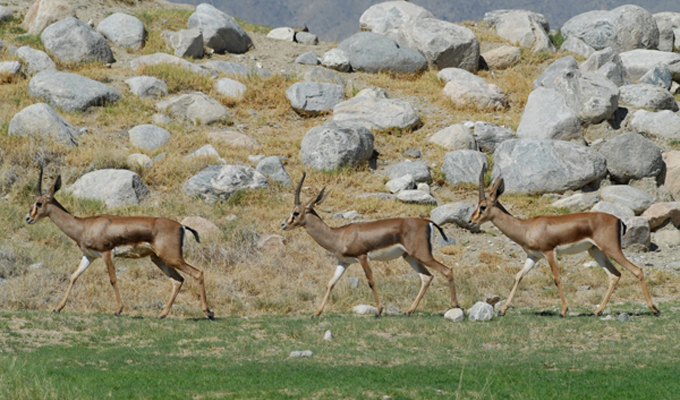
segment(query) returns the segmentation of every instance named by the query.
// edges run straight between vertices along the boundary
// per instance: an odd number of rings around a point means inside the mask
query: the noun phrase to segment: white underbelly
[[[563,245],[557,246],[555,250],[556,254],[574,254],[582,252],[588,250],[594,246],[596,247],[595,243],[590,239],[586,239],[581,241]]]
[[[369,260],[386,261],[398,258],[404,255],[406,252],[405,248],[400,244],[395,245],[381,249],[376,250],[368,253]]]

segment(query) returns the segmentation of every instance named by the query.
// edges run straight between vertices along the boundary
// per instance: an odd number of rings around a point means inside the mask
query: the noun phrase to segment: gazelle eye
[[[294,213],[293,211],[293,216],[296,217],[298,217],[300,213],[296,211]]]
[[[42,203],[41,202],[37,202],[36,205],[37,207],[41,207],[42,205]]]
[[[480,211],[484,212],[486,210],[486,206],[480,206]]]

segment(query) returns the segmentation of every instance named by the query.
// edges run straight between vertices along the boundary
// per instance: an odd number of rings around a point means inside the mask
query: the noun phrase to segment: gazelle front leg
[[[79,266],[75,272],[71,276],[69,280],[69,284],[63,297],[61,301],[53,311],[54,312],[60,312],[64,307],[74,284],[78,278],[90,265],[95,258],[84,255]]]
[[[560,313],[560,317],[565,317],[568,310],[565,298],[563,292],[561,284],[557,262],[555,258],[554,250],[545,253],[548,262],[551,268],[552,273],[554,278],[554,282],[558,289],[562,304],[562,310]]]
[[[363,255],[358,257],[358,259],[364,270],[370,288],[372,289],[376,302],[377,311],[375,316],[376,318],[381,316],[383,310],[375,285],[371,269],[369,264],[367,255]]]
[[[538,258],[534,256],[527,254],[527,259],[523,268],[519,271],[515,277],[514,283],[510,293],[505,303],[502,307],[498,314],[500,316],[504,316],[506,312],[510,305],[511,301],[514,296],[516,290],[523,277],[531,270],[538,260]]]
[[[338,265],[336,269],[335,273],[333,277],[329,282],[327,286],[327,290],[322,301],[312,318],[318,317],[322,312],[328,299],[333,288],[338,281],[342,276],[346,270],[349,265],[341,261],[338,261]]]

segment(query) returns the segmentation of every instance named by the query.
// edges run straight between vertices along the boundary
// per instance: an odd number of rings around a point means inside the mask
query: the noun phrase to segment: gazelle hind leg
[[[376,303],[377,311],[375,316],[380,317],[382,313],[383,309],[382,305],[379,298],[375,285],[373,277],[372,271],[368,262],[368,259],[366,255],[358,257],[358,259],[364,270],[366,278],[367,278],[369,286],[372,290]]]
[[[161,269],[164,273],[166,275],[171,278],[172,286],[171,293],[166,305],[161,312],[158,317],[159,319],[165,318],[168,314],[179,292],[184,281],[184,279],[175,269],[170,267],[158,257],[154,255],[151,256],[151,261]]]
[[[509,295],[504,304],[499,312],[499,316],[503,316],[506,312],[509,307],[516,290],[523,277],[533,268],[538,260],[538,258],[527,254],[527,259],[523,268],[517,273],[515,277],[513,286]]]
[[[545,253],[548,262],[551,268],[551,271],[553,275],[555,284],[557,286],[562,304],[562,310],[560,313],[560,317],[565,317],[568,309],[563,291],[559,274],[559,270],[555,256],[554,250]]]
[[[620,265],[624,267],[634,274],[639,281],[641,287],[648,307],[657,317],[661,313],[653,303],[644,279],[644,273],[642,269],[628,260],[625,256],[620,248],[616,249],[602,249],[603,252],[609,257],[615,261]]]
[[[614,266],[600,249],[596,247],[593,247],[587,251],[598,263],[606,273],[609,279],[609,287],[603,299],[598,308],[594,311],[594,315],[598,316],[601,315],[618,283],[621,276],[621,274]]]
[[[117,318],[121,314],[123,307],[117,284],[116,274],[111,251],[102,253],[102,257],[107,267],[108,273],[110,278],[110,282],[114,290],[117,303],[117,308],[114,314]]]
[[[85,256],[84,255],[78,268],[70,277],[68,286],[64,295],[61,301],[54,310],[54,312],[60,312],[64,307],[66,303],[74,284],[80,275],[85,272],[95,258]]]
[[[201,307],[203,311],[209,319],[214,319],[214,313],[210,309],[208,305],[205,288],[204,279],[204,272],[190,265],[181,258],[173,262],[167,259],[162,259],[168,266],[191,276],[196,280],[199,287],[199,292]]]
[[[451,299],[451,307],[456,308],[460,307],[457,298],[454,279],[452,269],[445,265],[441,263],[432,257],[428,260],[418,260],[423,264],[428,267],[433,269],[445,276],[448,282]]]
[[[321,303],[318,307],[315,313],[312,318],[318,317],[322,312],[328,299],[333,288],[342,276],[346,270],[348,266],[348,264],[339,261],[335,271],[334,275],[328,283],[326,292]]]
[[[415,311],[429,286],[433,278],[430,272],[420,263],[415,259],[406,253],[403,257],[409,264],[419,275],[421,279],[421,287],[413,303],[405,313],[407,316],[411,314]]]

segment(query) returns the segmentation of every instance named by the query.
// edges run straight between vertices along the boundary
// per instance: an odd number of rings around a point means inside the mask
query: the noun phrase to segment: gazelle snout
[[[36,221],[32,219],[30,215],[31,214],[26,214],[25,219],[26,223],[31,224],[35,222]]]

